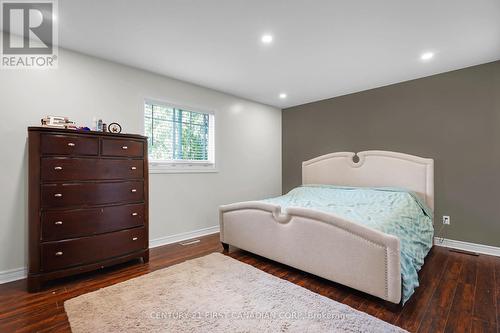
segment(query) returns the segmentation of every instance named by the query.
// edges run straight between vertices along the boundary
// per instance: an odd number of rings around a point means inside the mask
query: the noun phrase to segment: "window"
[[[148,147],[149,159],[152,171],[159,170],[193,170],[206,171],[213,170],[215,165],[214,154],[214,115],[211,113],[195,111],[186,108],[160,103],[149,101],[145,101],[144,118],[145,134],[148,138]]]

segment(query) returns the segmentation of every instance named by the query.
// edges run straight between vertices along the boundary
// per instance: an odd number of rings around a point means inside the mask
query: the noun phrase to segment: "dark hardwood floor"
[[[391,304],[354,290],[234,248],[230,248],[228,255],[276,276],[290,281],[325,296],[348,305],[413,332],[492,332],[499,333],[500,310],[500,258],[481,255],[477,257],[450,251],[444,248],[434,247],[420,273],[421,286],[417,290],[410,301],[403,307]],[[39,293],[32,294],[26,293],[26,280],[0,285],[0,332],[69,332],[70,328],[63,306],[65,300],[196,257],[217,251],[222,252],[217,234],[200,238],[201,242],[186,246],[174,244],[152,249],[149,263],[145,265],[130,263],[53,282]]]

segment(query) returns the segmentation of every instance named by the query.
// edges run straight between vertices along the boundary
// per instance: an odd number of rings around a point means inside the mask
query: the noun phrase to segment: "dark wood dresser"
[[[148,238],[148,181],[147,138],[142,136],[79,131],[38,127],[29,127],[28,131],[29,135],[29,262],[28,285],[29,291],[37,291],[45,281],[97,269],[138,258],[145,262],[149,261]]]

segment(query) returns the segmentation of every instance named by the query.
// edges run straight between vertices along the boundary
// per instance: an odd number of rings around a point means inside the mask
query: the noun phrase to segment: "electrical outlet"
[[[442,223],[445,225],[449,225],[451,224],[451,220],[450,216],[442,216]]]

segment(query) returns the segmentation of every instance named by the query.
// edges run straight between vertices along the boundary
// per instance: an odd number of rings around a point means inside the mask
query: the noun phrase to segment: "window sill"
[[[213,166],[201,166],[191,165],[179,166],[151,164],[149,166],[149,174],[170,174],[193,173],[218,173],[218,169]]]

